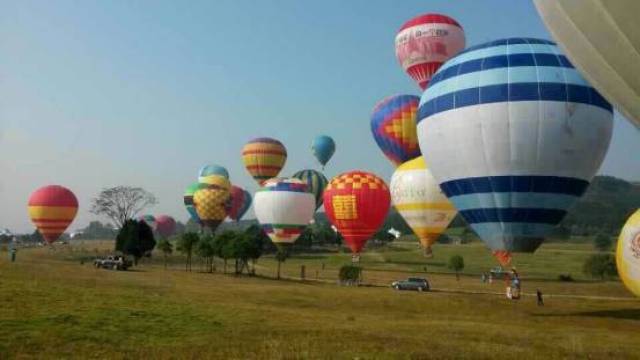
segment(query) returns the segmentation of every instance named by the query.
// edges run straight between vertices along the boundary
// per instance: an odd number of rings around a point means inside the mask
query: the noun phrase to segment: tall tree
[[[173,251],[173,246],[171,242],[167,239],[162,238],[159,242],[158,241],[157,247],[159,250],[163,252],[164,258],[164,267],[166,270],[167,266],[167,261],[168,257]]]
[[[463,257],[459,255],[454,255],[450,257],[448,264],[448,268],[454,271],[455,271],[456,276],[456,280],[459,280],[459,272],[464,269],[465,266]]]
[[[214,258],[215,254],[214,237],[211,235],[204,235],[200,240],[195,247],[195,251],[198,256],[205,260],[206,264],[206,268],[208,272],[212,273],[214,269]]]
[[[116,245],[115,250],[134,257],[134,263],[137,264],[140,258],[152,251],[156,244],[152,230],[144,221],[128,220],[122,226],[116,238]]]
[[[118,187],[107,188],[103,189],[92,201],[90,210],[93,214],[105,216],[111,220],[113,224],[121,228],[127,220],[133,219],[140,211],[147,207],[157,204],[155,196],[149,192],[139,187],[117,186]]]
[[[192,232],[187,232],[180,237],[177,244],[177,250],[186,255],[185,271],[191,271],[191,267],[192,257],[193,251],[200,239],[199,234]]]

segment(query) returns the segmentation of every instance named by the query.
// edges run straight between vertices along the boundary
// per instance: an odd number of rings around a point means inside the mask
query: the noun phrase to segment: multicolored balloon
[[[640,298],[640,210],[637,210],[628,220],[622,230],[617,243],[616,258],[616,262],[619,276],[629,291]]]
[[[235,221],[239,221],[248,210],[250,207],[252,202],[252,198],[251,194],[247,191],[237,186],[233,185],[232,184],[230,192],[228,211],[228,217]]]
[[[426,88],[432,76],[444,62],[465,48],[465,36],[463,28],[453,19],[447,16],[439,14],[426,14],[414,18],[405,23],[400,29],[395,39],[395,50],[398,61],[407,74],[414,79],[423,90]]]
[[[166,215],[161,215],[156,218],[156,232],[163,238],[167,238],[174,234],[176,229],[176,223],[174,219],[170,216]]]
[[[193,199],[195,208],[198,216],[203,224],[213,232],[227,216],[227,204],[231,185],[228,179],[222,176],[214,176],[207,176],[207,182],[203,188],[197,190],[194,194]]]
[[[613,114],[611,105],[587,83],[553,42],[545,40],[522,38],[511,38],[474,46],[445,63],[433,77],[421,100],[418,118],[418,137],[423,154],[441,188],[463,217],[489,248],[501,254],[535,251],[549,233],[564,217],[571,206],[586,190],[601,164],[611,140]]]
[[[203,166],[198,173],[198,182],[203,183],[207,183],[207,178],[211,176],[221,176],[229,180],[229,174],[226,168],[219,165],[213,164]]]
[[[427,167],[422,156],[405,163],[398,167],[392,177],[390,184],[392,203],[417,236],[424,250],[425,256],[432,256],[431,247],[446,229],[454,218],[457,212],[451,203],[442,192],[437,182]]]
[[[618,110],[630,121],[640,128],[640,65],[640,25],[636,15],[640,13],[640,3],[636,0],[606,0],[574,1],[534,0],[539,14],[552,35],[572,62],[598,91],[611,102],[615,104]]]
[[[198,215],[194,205],[194,199],[193,201],[194,193],[199,190],[206,187],[206,184],[200,183],[194,183],[188,187],[185,191],[183,198],[184,205],[192,220],[197,223],[201,225],[201,221]]]
[[[314,155],[323,168],[333,155],[335,151],[336,147],[334,140],[330,137],[326,135],[321,135],[316,137],[313,141],[312,146],[312,150]]]
[[[324,192],[325,213],[330,221],[342,235],[354,255],[354,260],[358,260],[358,256],[367,241],[383,224],[388,212],[390,204],[390,195],[388,187],[383,180],[374,174],[362,171],[350,171],[333,178]]]
[[[371,118],[371,131],[376,142],[385,155],[396,167],[405,162],[421,155],[416,132],[416,117],[420,98],[412,95],[396,95],[381,100],[374,108]]]
[[[323,194],[328,182],[325,176],[320,172],[310,169],[295,172],[292,177],[301,180],[307,184],[311,193],[314,194],[316,205],[315,209],[317,210],[323,203]]]
[[[138,217],[138,221],[140,221],[145,222],[154,232],[156,228],[156,220],[154,216],[150,214],[144,214],[146,215],[141,215]]]
[[[73,221],[78,211],[78,202],[76,196],[68,189],[62,186],[56,185],[51,185],[40,188],[32,193],[28,201],[28,210],[31,220],[45,240],[49,244],[55,242],[64,232]]]
[[[257,138],[250,141],[243,147],[242,154],[243,162],[246,168],[253,178],[262,186],[264,181],[277,176],[285,164],[287,157],[287,153],[286,149],[282,143],[276,139],[266,138]]]
[[[307,184],[298,179],[291,179],[273,178],[265,182],[263,187],[256,192],[254,210],[257,218],[264,230],[278,248],[285,250],[288,246],[292,245],[313,218],[315,210],[315,202],[314,197],[308,190]]]

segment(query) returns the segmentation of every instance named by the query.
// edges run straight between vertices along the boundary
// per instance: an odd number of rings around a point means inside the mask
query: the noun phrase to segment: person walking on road
[[[540,306],[544,306],[543,297],[543,295],[539,288],[536,292],[537,298],[537,305]]]

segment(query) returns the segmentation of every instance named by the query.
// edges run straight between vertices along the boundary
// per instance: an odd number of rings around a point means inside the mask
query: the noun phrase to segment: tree
[[[278,267],[277,265],[277,279],[281,279],[281,264],[288,258],[289,254],[288,248],[278,247],[277,251],[275,255],[275,259],[277,260]]]
[[[164,267],[166,270],[167,266],[167,259],[169,255],[173,252],[173,246],[170,241],[166,239],[162,239],[158,242],[157,247],[158,249],[163,252],[164,258]]]
[[[216,236],[214,243],[215,254],[219,257],[223,259],[224,263],[224,273],[228,272],[227,271],[227,264],[229,259],[235,258],[236,249],[234,247],[234,243],[236,239],[236,233],[229,230],[227,230]]]
[[[156,244],[152,230],[144,221],[127,220],[118,233],[116,239],[116,245],[115,250],[134,257],[134,264],[137,265],[140,258],[152,251]]]
[[[91,221],[88,226],[82,229],[82,238],[87,239],[112,239],[117,233],[117,231],[111,227],[105,225],[99,221]]]
[[[250,259],[252,263],[252,267],[250,271],[251,274],[255,275],[255,264],[258,259],[262,256],[265,242],[269,241],[268,237],[261,231],[259,235],[255,237],[255,234],[246,231],[243,235],[243,242],[245,243],[243,252],[247,259]]]
[[[602,280],[608,277],[612,277],[617,276],[617,270],[614,256],[610,254],[594,254],[588,258],[585,262],[583,266],[583,272],[588,275],[594,278],[598,277]]]
[[[199,242],[200,238],[198,234],[193,232],[188,232],[179,237],[177,245],[177,250],[186,255],[185,271],[191,271],[192,257],[193,251],[198,242]]]
[[[612,244],[612,240],[610,236],[601,233],[597,235],[594,239],[594,245],[595,249],[602,252],[607,251],[611,248]]]
[[[205,265],[209,273],[212,273],[214,269],[214,256],[216,255],[215,248],[215,241],[213,235],[206,235],[200,239],[195,249],[196,254],[205,260]]]
[[[108,217],[114,224],[120,228],[123,227],[126,221],[132,219],[142,210],[147,207],[157,204],[157,200],[153,194],[139,187],[118,186],[116,187],[103,189],[96,198],[92,199],[91,209],[91,213]]]
[[[459,272],[464,269],[464,260],[462,256],[458,255],[454,255],[450,257],[448,264],[448,268],[456,272],[456,280],[460,281],[459,280]]]

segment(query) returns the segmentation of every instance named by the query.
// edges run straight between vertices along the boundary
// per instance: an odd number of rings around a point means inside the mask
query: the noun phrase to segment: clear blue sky
[[[393,41],[397,29],[405,20],[424,12],[441,12],[457,19],[465,28],[468,45],[511,36],[550,38],[531,3],[523,0],[479,1],[299,1],[289,0],[267,1],[10,1],[0,0],[0,226],[23,232],[32,229],[26,213],[26,199],[38,187],[52,182],[68,186],[78,195],[82,207],[70,231],[86,225],[93,217],[88,211],[90,198],[104,187],[124,184],[141,186],[155,193],[161,202],[149,213],[167,213],[183,221],[188,217],[182,206],[182,190],[196,179],[198,167],[208,162],[227,166],[233,182],[254,191],[256,186],[240,162],[240,147],[253,136],[271,136],[282,140],[288,148],[289,158],[282,175],[316,165],[309,149],[313,136],[325,133],[334,137],[339,149],[327,168],[327,176],[355,168],[372,171],[388,179],[394,169],[377,148],[368,128],[371,107],[381,98],[396,93],[419,93],[418,89],[402,71],[395,59]],[[629,179],[640,180],[640,132],[617,117],[612,146],[601,172]]]

